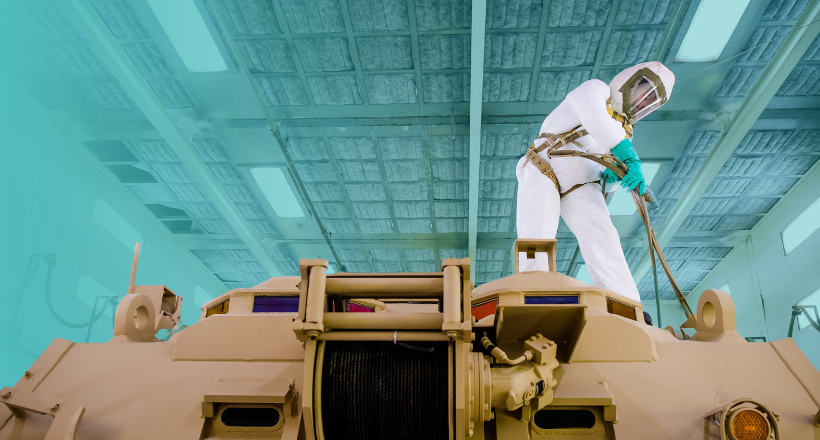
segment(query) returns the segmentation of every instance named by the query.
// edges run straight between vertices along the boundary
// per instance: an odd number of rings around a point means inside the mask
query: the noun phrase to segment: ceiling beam
[[[270,276],[283,276],[282,270],[265,248],[246,220],[194,148],[191,142],[190,136],[186,136],[170,115],[87,0],[60,0],[59,4],[69,21],[91,46],[99,58],[118,81],[120,85],[143,112],[163,139],[177,155],[195,182],[199,184],[208,197],[263,266]]]
[[[815,22],[820,14],[820,0],[812,0],[805,8],[752,90],[732,119],[725,127],[721,137],[683,195],[679,200],[656,235],[661,248],[666,246],[674,236],[685,219],[690,213],[744,137],[763,113],[768,104],[814,40],[820,32],[820,23]],[[647,249],[632,274],[637,284],[641,281],[650,268],[650,257]]]
[[[469,186],[468,255],[473,266],[470,275],[473,282],[475,281],[476,267],[476,248],[479,186],[480,156],[481,125],[483,94],[484,46],[486,23],[486,0],[472,0],[471,54],[470,110],[470,148],[469,171]]]

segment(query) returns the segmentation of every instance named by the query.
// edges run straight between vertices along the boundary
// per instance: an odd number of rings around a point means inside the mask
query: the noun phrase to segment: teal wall
[[[57,337],[77,342],[104,342],[112,337],[113,326],[110,308],[91,328],[71,328],[60,323],[49,310],[45,294],[47,265],[42,262],[25,290],[21,290],[32,254],[54,254],[57,265],[52,269],[51,298],[55,311],[65,322],[81,324],[89,320],[93,309],[82,300],[107,295],[124,296],[127,290],[134,244],[123,244],[134,237],[126,231],[113,235],[93,220],[92,213],[95,202],[100,196],[145,239],[136,280],[137,284],[163,284],[184,298],[182,317],[184,324],[191,324],[199,320],[199,308],[192,299],[196,284],[213,297],[228,290],[200,261],[174,239],[171,233],[98,161],[58,123],[23,87],[0,73],[0,148],[3,166],[0,172],[0,192],[2,227],[0,234],[0,278],[4,285],[0,293],[0,387],[13,384],[49,344]]]
[[[797,185],[752,229],[750,237],[741,245],[735,248],[693,291],[689,298],[690,305],[695,308],[701,292],[710,288],[718,289],[728,282],[736,309],[738,332],[743,336],[766,336],[768,341],[786,338],[791,316],[791,306],[820,288],[820,253],[820,231],[817,231],[786,256],[780,234],[791,221],[820,196],[820,166],[815,165]],[[810,327],[800,330],[795,329],[794,339],[815,366],[820,368],[820,333]]]
[[[670,326],[676,329],[687,319],[680,304],[677,300],[661,300],[661,323],[663,328]],[[653,321],[653,325],[658,326],[656,302],[653,300],[642,300],[641,303],[645,312],[649,313]],[[666,275],[662,272],[658,274],[659,282]]]

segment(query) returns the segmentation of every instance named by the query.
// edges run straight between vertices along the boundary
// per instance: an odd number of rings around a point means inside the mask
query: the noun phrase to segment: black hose
[[[91,318],[88,322],[81,324],[70,323],[59,316],[52,303],[51,299],[50,290],[53,268],[56,262],[52,257],[48,257],[45,261],[48,267],[45,290],[46,303],[52,315],[57,321],[66,326],[72,328],[84,328],[91,325],[101,318],[105,311],[105,307],[102,307],[97,315]]]

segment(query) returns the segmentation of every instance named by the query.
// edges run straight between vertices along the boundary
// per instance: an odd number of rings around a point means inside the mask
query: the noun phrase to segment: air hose
[[[48,267],[46,274],[46,304],[51,315],[61,324],[67,327],[76,328],[85,328],[96,322],[100,319],[105,312],[105,307],[100,308],[100,312],[87,321],[81,324],[75,324],[67,321],[60,316],[51,301],[51,279],[54,269],[57,263],[53,255],[34,255],[30,258],[36,259],[33,268],[31,266],[31,261],[29,261],[29,268],[32,271],[26,273],[26,277],[23,281],[23,285],[20,290],[18,297],[22,297],[23,292],[27,289],[35,275],[40,267],[40,263],[44,261]],[[15,316],[17,311],[15,307]]]
[[[664,256],[660,245],[651,226],[649,215],[646,204],[643,202],[653,204],[657,201],[648,188],[644,195],[640,195],[637,188],[631,192],[639,213],[644,223],[648,238],[650,255],[654,269],[656,265],[655,257],[653,251],[657,253],[658,258],[670,282],[671,286],[683,308],[688,320],[694,315],[686,299],[675,280],[671,270]],[[622,179],[628,171],[628,166],[612,154],[596,154],[573,150],[557,150],[551,152],[549,156],[576,156],[586,158],[602,165],[615,173]]]
[[[486,331],[481,339],[482,344],[498,362],[510,365],[517,365],[525,361],[531,360],[534,356],[532,352],[528,350],[518,358],[510,360],[505,352],[494,344],[489,340]]]

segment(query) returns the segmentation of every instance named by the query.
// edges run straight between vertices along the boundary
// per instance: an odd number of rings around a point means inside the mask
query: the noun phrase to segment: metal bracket
[[[79,404],[63,401],[50,397],[43,396],[10,387],[4,387],[0,392],[0,401],[7,406],[14,416],[16,423],[24,423],[27,412],[52,415],[54,419],[44,440],[72,440],[76,438],[76,432],[85,410],[83,406]]]

